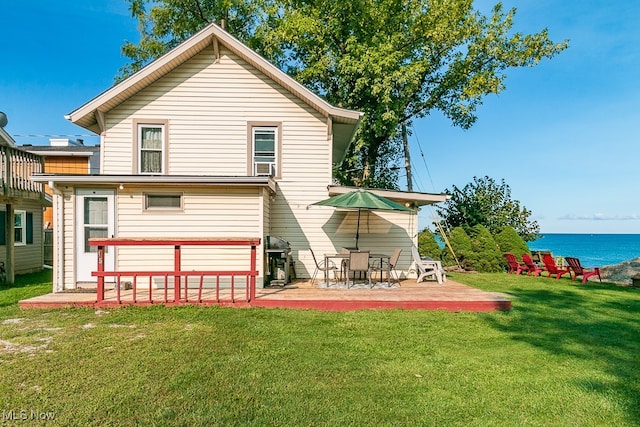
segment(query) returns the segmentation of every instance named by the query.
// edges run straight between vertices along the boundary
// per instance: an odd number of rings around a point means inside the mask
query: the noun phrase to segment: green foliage
[[[445,265],[456,265],[455,259],[456,258],[462,267],[468,270],[472,270],[473,248],[470,236],[467,233],[462,227],[456,227],[451,229],[448,236],[449,243],[455,254],[455,258],[453,256],[450,251],[445,252],[444,261]]]
[[[506,226],[497,234],[496,234],[494,238],[502,254],[507,253],[512,253],[520,260],[523,253],[530,254],[530,250],[525,242],[511,226]],[[506,266],[506,261],[503,259],[503,265]]]
[[[439,110],[457,126],[468,129],[476,120],[475,112],[485,96],[505,91],[506,72],[509,68],[534,66],[543,59],[552,57],[566,48],[567,42],[555,43],[550,40],[546,28],[535,34],[525,34],[512,31],[516,9],[504,12],[500,2],[495,5],[489,17],[474,9],[472,0],[365,0],[356,2],[340,0],[249,0],[129,0],[133,17],[138,18],[141,41],[137,44],[126,42],[122,53],[133,61],[121,70],[121,78],[130,74],[185,39],[206,24],[224,19],[229,32],[334,105],[365,112],[365,117],[338,176],[343,182],[372,187],[393,187],[397,185],[397,168],[402,149],[398,141],[399,126],[428,115],[433,110]]]
[[[491,178],[486,176],[482,178],[473,177],[473,182],[466,185],[461,189],[454,185],[452,190],[446,189],[445,193],[450,194],[451,198],[441,205],[436,206],[436,211],[447,227],[463,227],[468,231],[477,225],[482,225],[488,228],[492,235],[499,233],[504,227],[509,226],[516,230],[517,234],[525,241],[531,241],[536,239],[539,232],[539,226],[536,221],[530,220],[531,212],[524,207],[520,207],[520,201],[512,200],[510,187],[505,183],[504,178],[499,185]]]
[[[487,228],[482,225],[477,225],[473,227],[471,241],[473,250],[470,256],[470,261],[475,271],[480,272],[496,272],[503,271],[503,266],[504,258],[500,250],[493,237]]]
[[[436,241],[435,237],[431,231],[427,227],[418,233],[418,250],[421,256],[428,256],[436,260],[440,260],[443,254],[443,250]]]
[[[116,81],[126,78],[175,47],[212,22],[219,24],[224,21],[226,30],[252,48],[258,48],[255,32],[257,26],[263,21],[273,2],[266,0],[197,0],[193,1],[175,0],[126,0],[130,5],[131,16],[138,20],[138,29],[140,33],[140,40],[137,44],[127,40],[121,48],[123,54],[131,61],[120,69]]]
[[[295,1],[287,2],[280,28],[276,28],[277,52],[283,52],[286,45],[288,71],[297,79],[321,93],[332,103],[365,112],[365,118],[344,169],[360,171],[349,175],[350,181],[377,187],[377,173],[387,165],[387,146],[394,143],[401,123],[410,124],[413,119],[427,116],[432,110],[439,110],[457,126],[468,128],[476,121],[475,111],[484,96],[504,91],[505,70],[512,67],[532,66],[542,59],[551,57],[565,48],[567,43],[553,44],[544,30],[537,34],[527,35],[512,32],[515,8],[505,14],[500,3],[496,4],[490,18],[473,9],[473,1],[423,0],[369,0],[354,2],[339,0],[314,0],[303,2]]]

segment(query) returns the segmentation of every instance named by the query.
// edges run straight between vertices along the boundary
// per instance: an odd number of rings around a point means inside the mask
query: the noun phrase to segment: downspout
[[[61,191],[57,188],[52,180],[48,181],[48,185],[55,197],[53,201],[56,215],[54,226],[55,230],[53,242],[53,248],[54,254],[53,258],[54,262],[53,268],[56,275],[53,285],[53,292],[61,292],[64,288],[64,273],[63,269],[64,263],[64,251],[60,245],[64,245],[64,199]]]

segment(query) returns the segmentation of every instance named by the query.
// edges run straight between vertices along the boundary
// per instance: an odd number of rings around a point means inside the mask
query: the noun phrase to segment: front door
[[[76,282],[97,282],[96,278],[91,276],[91,272],[97,271],[97,248],[89,246],[89,238],[114,237],[114,190],[90,190],[78,189],[76,193],[77,206],[76,211],[77,248],[76,253]],[[105,271],[114,271],[114,247],[107,247],[105,251]]]

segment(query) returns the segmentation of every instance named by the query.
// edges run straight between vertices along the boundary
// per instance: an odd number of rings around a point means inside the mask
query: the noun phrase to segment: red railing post
[[[181,271],[181,247],[177,244],[174,248],[174,271],[177,272]],[[174,302],[178,302],[180,299],[180,275],[176,274],[174,277]]]
[[[249,298],[249,302],[253,301],[255,297],[256,287],[256,266],[257,262],[256,255],[257,257],[256,245],[252,243],[251,248],[251,252],[250,259],[251,257],[250,266],[250,281]]]
[[[97,270],[99,274],[97,281],[97,302],[99,303],[104,300],[104,276],[99,273],[104,273],[104,246],[100,245],[99,244],[97,252]]]

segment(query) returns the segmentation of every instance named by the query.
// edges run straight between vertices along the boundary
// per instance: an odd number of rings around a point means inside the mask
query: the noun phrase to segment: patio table
[[[391,284],[391,269],[389,261],[391,256],[386,254],[374,253],[369,253],[369,260],[380,260],[381,267],[386,260],[387,270],[387,284],[390,288]],[[335,253],[331,254],[324,254],[325,262],[325,267],[329,262],[331,260],[339,260],[340,263],[345,260],[349,260],[350,254],[348,253]],[[324,280],[327,285],[329,282],[328,276],[328,272],[326,269],[324,272]],[[382,282],[382,276],[381,279]]]

